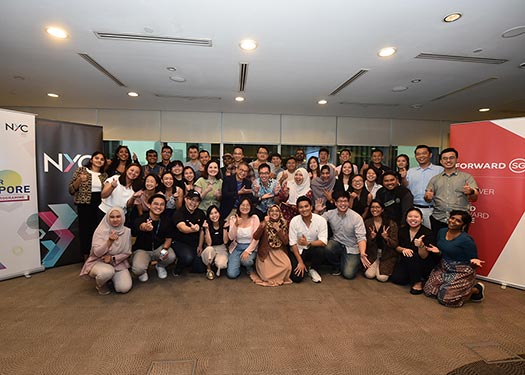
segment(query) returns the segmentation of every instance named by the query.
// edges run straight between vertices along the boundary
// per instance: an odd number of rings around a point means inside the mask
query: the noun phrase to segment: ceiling
[[[99,1],[1,0],[0,49],[0,107],[34,106],[77,108],[99,108],[319,115],[465,121],[525,116],[525,69],[519,66],[525,62],[525,0],[469,0],[457,1],[435,0],[318,1],[274,0],[183,1],[125,0]],[[211,47],[160,42],[99,39],[94,32],[104,32],[179,38],[211,39]],[[415,58],[422,53],[508,60],[500,64]],[[240,103],[233,99],[239,95],[240,62],[248,64],[244,93],[245,101]],[[52,25],[64,27],[70,35],[66,40],[57,40],[45,33],[45,28]],[[120,86],[80,56],[85,53],[126,86]],[[256,51],[244,52],[239,47],[239,41],[245,38],[255,39],[258,43]],[[388,58],[377,57],[377,50],[393,45],[398,53]],[[367,72],[334,95],[329,94],[361,70]],[[464,16],[454,23],[444,23],[443,18],[451,12],[460,12]],[[513,37],[501,37],[506,31],[519,26],[523,28],[510,33]],[[186,82],[174,82],[169,77],[182,76]],[[141,95],[133,99],[126,94],[131,90]],[[47,92],[60,94],[59,98],[48,98]],[[403,92],[392,91],[397,86],[407,87]],[[316,104],[319,99],[329,100],[327,105]],[[486,113],[477,112],[482,107],[492,108]]]

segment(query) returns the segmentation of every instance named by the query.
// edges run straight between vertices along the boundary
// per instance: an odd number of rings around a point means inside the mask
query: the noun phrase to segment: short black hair
[[[374,152],[378,152],[382,154],[380,155],[384,155],[383,151],[381,149],[377,148],[376,149],[372,149],[371,154],[376,153]]]
[[[270,172],[271,170],[270,164],[269,166],[267,163],[263,163],[261,164],[260,164],[258,168],[258,172],[260,173],[261,169],[267,168]]]
[[[154,155],[158,156],[158,152],[157,151],[153,149],[150,149],[146,151],[146,157],[149,154],[156,154]]]
[[[151,204],[155,198],[159,198],[163,199],[166,204],[167,201],[165,195],[160,193],[154,193],[148,200],[148,204]]]
[[[338,199],[343,197],[348,199],[348,200],[350,199],[350,195],[347,191],[341,190],[335,190],[332,195],[333,201],[337,201]]]
[[[161,151],[165,149],[169,149],[172,154],[173,151],[172,147],[168,146],[170,145],[165,144],[161,149]]]
[[[321,149],[320,147],[319,154],[322,152],[327,152],[325,153],[330,154],[330,152],[328,148],[324,147],[322,147]]]
[[[270,156],[270,159],[274,157],[279,157],[277,158],[282,159],[281,154],[276,152],[274,154],[273,152]]]
[[[312,205],[312,200],[308,197],[303,195],[303,196],[298,197],[296,202],[296,206],[297,206],[302,202],[308,202],[311,207]]]
[[[418,149],[427,149],[429,153],[433,153],[432,152],[429,146],[423,144],[421,145],[417,145],[414,151],[414,155]]]
[[[196,149],[197,151],[199,150],[197,145],[191,145],[187,148],[188,152],[190,149]]]
[[[439,157],[441,159],[443,154],[446,153],[453,152],[455,155],[457,159],[459,155],[457,150],[454,148],[446,148],[440,152]]]

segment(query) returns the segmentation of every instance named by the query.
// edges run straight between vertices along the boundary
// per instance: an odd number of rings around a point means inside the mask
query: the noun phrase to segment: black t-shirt
[[[198,224],[201,229],[202,225],[205,219],[205,215],[203,211],[197,208],[192,214],[187,210],[186,205],[183,205],[180,210],[176,211],[173,217],[173,223],[175,226],[175,232],[174,239],[181,242],[191,246],[197,247],[199,243],[199,235],[200,231],[191,233],[183,233],[176,227],[180,222],[184,222],[189,227],[193,224]]]
[[[208,230],[209,230],[212,243],[211,245],[213,246],[220,245],[224,244],[224,239],[223,235],[224,231],[224,224],[220,223],[218,230],[214,228],[212,223],[208,221]]]
[[[133,251],[140,249],[148,251],[156,249],[164,244],[166,238],[173,238],[173,227],[170,218],[162,214],[158,221],[152,220],[153,230],[151,231],[142,231],[139,229],[140,225],[151,218],[148,212],[135,220],[133,228],[136,236],[136,240],[133,246]]]

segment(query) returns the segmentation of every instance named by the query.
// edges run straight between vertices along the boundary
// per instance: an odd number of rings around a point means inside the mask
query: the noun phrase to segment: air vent
[[[361,69],[355,74],[346,81],[339,86],[332,92],[328,95],[333,96],[337,94],[346,87],[353,82],[369,71],[368,69]]]
[[[421,59],[437,60],[446,61],[465,62],[472,63],[495,64],[501,64],[506,62],[509,60],[505,59],[486,58],[478,57],[461,56],[453,55],[435,54],[427,53],[421,53],[414,58]]]
[[[449,96],[468,90],[493,81],[498,79],[498,77],[491,77],[484,80],[475,83],[464,87],[454,91],[448,93],[433,99],[430,101],[437,101]]]
[[[177,99],[190,100],[219,100],[223,99],[221,97],[205,96],[183,96],[179,95],[159,94],[154,94],[154,96],[161,98]]]
[[[212,47],[212,40],[204,38],[193,38],[171,37],[154,36],[150,35],[134,34],[110,33],[100,32],[95,32],[95,35],[100,39],[118,40],[131,41],[154,42],[165,43],[171,43],[189,45],[208,47]]]
[[[239,66],[240,67],[239,72],[239,92],[244,92],[247,79],[248,65],[247,63],[240,63]]]
[[[343,102],[339,102],[339,104],[344,105],[350,105],[357,106],[365,108],[370,107],[386,107],[390,108],[395,107],[399,107],[399,104],[381,103],[372,103],[352,102],[347,102],[341,101]]]
[[[92,58],[87,54],[81,53],[79,53],[79,57],[80,56],[86,61],[90,64],[109,78],[119,86],[123,87],[127,86],[123,83],[112,74],[108,71]]]

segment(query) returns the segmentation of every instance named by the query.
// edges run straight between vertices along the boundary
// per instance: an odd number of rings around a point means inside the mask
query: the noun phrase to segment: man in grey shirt
[[[342,274],[344,278],[349,279],[355,278],[361,261],[365,267],[369,267],[370,263],[366,257],[366,229],[362,217],[358,214],[349,208],[349,193],[345,191],[337,191],[332,194],[337,209],[329,210],[321,216],[326,219],[332,229],[333,237],[329,240],[325,249],[326,259],[333,267],[332,275],[338,275]],[[321,202],[316,205],[316,211],[322,211],[324,208]]]
[[[430,217],[432,230],[436,239],[437,233],[441,228],[446,228],[448,224],[449,213],[453,210],[460,210],[469,211],[470,203],[477,201],[479,194],[479,190],[476,182],[470,173],[459,171],[456,166],[458,159],[458,151],[453,148],[445,148],[440,154],[440,163],[445,168],[443,172],[431,178],[427,186],[424,198],[428,203],[434,201],[434,210]]]

